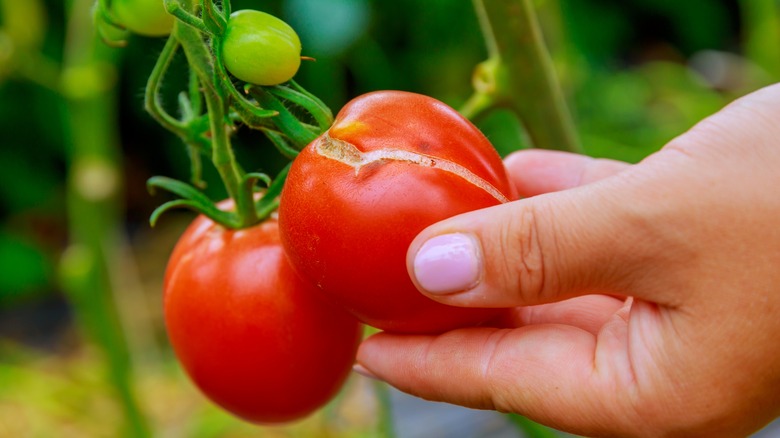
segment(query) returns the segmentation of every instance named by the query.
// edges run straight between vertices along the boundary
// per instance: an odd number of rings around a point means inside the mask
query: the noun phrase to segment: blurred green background
[[[133,37],[125,49],[101,48],[89,35],[90,0],[0,0],[0,357],[0,436],[114,436],[132,433],[132,405],[141,406],[146,430],[157,436],[245,436],[259,433],[257,428],[237,422],[204,401],[181,374],[166,342],[160,307],[162,275],[170,248],[193,215],[179,212],[164,217],[157,228],[150,229],[147,220],[153,209],[168,198],[146,193],[145,180],[160,174],[185,180],[190,176],[187,155],[179,140],[159,127],[143,110],[143,87],[165,39]],[[773,0],[536,0],[535,5],[583,145],[588,154],[636,162],[735,98],[780,79],[780,2]],[[317,62],[305,62],[296,79],[335,110],[360,93],[381,89],[400,89],[429,94],[458,108],[471,95],[471,73],[487,55],[470,0],[299,0],[235,1],[234,9],[255,7],[285,18],[300,34],[305,54]],[[262,429],[265,436],[373,436],[377,409],[365,382],[353,378],[343,396],[323,413],[292,427]],[[286,163],[260,134],[240,131],[236,151],[245,168],[274,174]],[[509,113],[497,111],[477,122],[502,154],[528,145],[520,125]],[[164,99],[170,106],[187,78],[182,61],[167,76]],[[207,193],[216,200],[225,196],[214,170],[206,166]],[[92,280],[81,274],[100,259],[103,276]]]

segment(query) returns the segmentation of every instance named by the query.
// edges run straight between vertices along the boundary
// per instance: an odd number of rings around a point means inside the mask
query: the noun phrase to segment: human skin
[[[589,436],[746,436],[780,415],[780,112],[780,85],[774,85],[737,100],[636,165],[549,151],[522,151],[509,156],[504,163],[524,199],[447,219],[424,230],[411,245],[408,255],[409,272],[421,292],[437,301],[454,306],[514,308],[505,327],[459,329],[438,336],[377,334],[364,341],[358,353],[356,369],[419,397],[477,408],[513,412],[558,429]],[[463,280],[462,288],[442,280],[451,269],[462,269],[464,263],[478,266],[475,278]],[[457,253],[447,253],[452,234],[459,238]],[[472,246],[464,251],[463,238]]]

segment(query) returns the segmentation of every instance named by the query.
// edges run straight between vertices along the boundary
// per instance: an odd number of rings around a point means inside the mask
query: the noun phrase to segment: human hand
[[[584,435],[705,436],[745,436],[780,414],[780,194],[780,84],[740,99],[667,144],[662,150],[634,166],[557,152],[525,151],[510,156],[505,163],[519,191],[526,199],[454,217],[425,229],[409,248],[408,267],[413,279],[424,294],[447,305],[480,307],[514,307],[507,328],[465,328],[436,336],[379,334],[365,340],[359,351],[357,369],[421,398],[519,414],[562,430]]]

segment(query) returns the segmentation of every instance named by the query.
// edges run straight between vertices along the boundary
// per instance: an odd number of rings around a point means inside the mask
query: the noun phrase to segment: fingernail
[[[354,372],[365,377],[376,380],[379,380],[377,376],[373,373],[361,365],[357,363],[353,365],[353,372]]]
[[[417,253],[414,260],[414,274],[418,284],[427,292],[434,295],[444,295],[471,289],[477,285],[481,276],[481,259],[478,244],[474,238],[466,234],[456,233],[436,236],[424,243]]]

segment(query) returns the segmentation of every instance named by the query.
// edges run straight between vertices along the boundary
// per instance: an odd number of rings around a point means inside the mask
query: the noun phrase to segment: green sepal
[[[278,131],[266,128],[261,128],[262,131],[266,136],[274,145],[281,154],[288,158],[292,160],[298,155],[299,151],[293,147],[289,145],[288,141],[284,135]]]
[[[182,199],[175,200],[169,201],[159,206],[154,210],[150,216],[149,221],[151,227],[154,228],[160,216],[164,213],[172,209],[179,208],[186,208],[198,211],[194,202]]]
[[[310,92],[300,85],[294,80],[291,79],[288,83],[290,86],[298,92],[304,95],[309,99],[315,102],[319,106],[327,110],[327,112],[331,114],[331,120],[333,117],[332,112],[328,106],[318,97]]]
[[[288,163],[273,180],[263,195],[255,204],[255,208],[258,217],[261,221],[265,219],[278,208],[279,202],[279,197],[283,188],[292,163]]]
[[[111,13],[112,0],[98,0],[94,7],[93,13],[95,14],[93,18],[98,18],[104,22],[116,28],[124,30],[126,28],[116,21],[116,20]]]
[[[127,46],[130,33],[121,25],[115,21],[109,13],[110,4],[105,0],[100,0],[95,6],[93,10],[93,22],[98,35],[101,39],[103,43],[110,47],[117,48],[123,48]],[[115,35],[110,35],[106,26],[110,27],[115,31],[121,32],[121,38],[117,39]]]
[[[262,87],[247,84],[246,89],[263,107],[278,111],[279,115],[272,120],[279,130],[285,134],[293,143],[296,149],[301,150],[318,136],[306,128],[275,96]]]
[[[235,105],[232,105],[233,110],[237,113],[243,123],[253,129],[261,129],[264,127],[272,126],[272,122],[268,119],[278,116],[279,112],[275,110],[266,109],[257,107],[245,97],[240,95],[231,84],[227,84],[226,87],[230,87],[229,90],[230,95]]]
[[[319,127],[318,134],[328,129],[333,124],[333,115],[329,108],[323,104],[321,100],[317,99],[312,99],[310,94],[306,94],[292,88],[281,86],[267,87],[266,90],[273,94],[277,97],[293,103],[305,109],[314,119]]]
[[[220,210],[214,204],[207,196],[190,185],[174,179],[160,176],[156,176],[149,179],[147,183],[148,190],[153,194],[157,187],[184,198],[167,202],[156,209],[152,214],[150,219],[150,223],[153,227],[161,214],[173,208],[188,208],[206,216],[210,219],[228,228],[238,228],[240,225],[238,217],[232,213]]]
[[[248,173],[244,175],[243,179],[243,183],[251,189],[256,185],[258,181],[262,181],[266,187],[270,186],[272,182],[271,178],[266,174],[259,172],[254,172],[252,173]]]

